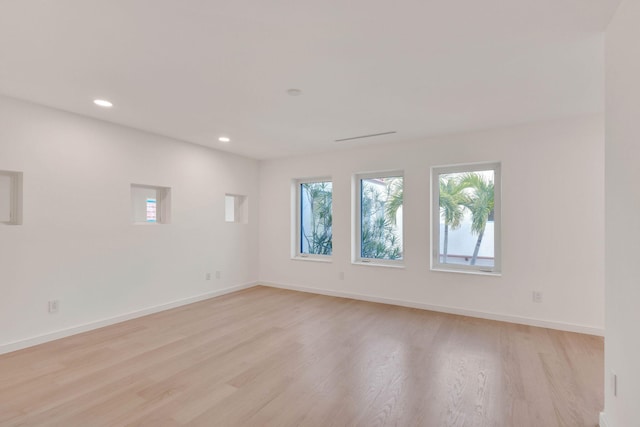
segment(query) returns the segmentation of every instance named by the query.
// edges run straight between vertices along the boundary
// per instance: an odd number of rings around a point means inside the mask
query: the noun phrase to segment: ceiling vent
[[[342,142],[354,140],[374,137],[393,134],[398,133],[395,131],[389,131],[387,132],[364,135],[352,137],[339,139],[335,140],[335,142]]]

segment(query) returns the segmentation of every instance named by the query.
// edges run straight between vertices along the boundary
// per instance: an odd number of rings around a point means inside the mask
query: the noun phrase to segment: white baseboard
[[[461,308],[428,304],[424,303],[379,297],[347,292],[278,283],[261,281],[257,284],[271,287],[325,295],[400,306],[466,316],[506,322],[553,329],[599,336],[604,336],[604,329],[590,326],[553,321],[496,313],[465,309]]]
[[[100,328],[132,319],[189,304],[201,301],[223,295],[256,286],[257,282],[251,282],[246,284],[238,285],[174,301],[167,303],[154,306],[120,315],[56,331],[25,339],[0,345],[0,354],[4,354],[58,339]]]
[[[599,427],[611,427],[608,423],[606,419],[606,415],[604,412],[600,412],[599,419]]]

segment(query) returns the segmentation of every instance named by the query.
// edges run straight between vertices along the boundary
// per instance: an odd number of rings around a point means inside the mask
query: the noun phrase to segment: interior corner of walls
[[[1,121],[0,168],[24,173],[23,225],[0,239],[0,251],[25,244],[33,249],[33,235],[43,244],[42,250],[16,251],[10,259],[17,265],[41,265],[33,281],[25,275],[16,275],[13,285],[17,291],[4,304],[35,297],[34,302],[73,295],[59,322],[51,322],[25,311],[16,313],[12,320],[22,329],[0,339],[0,352],[21,348],[100,326],[102,320],[121,321],[128,310],[143,313],[150,306],[248,281],[256,281],[259,275],[258,264],[258,192],[257,161],[245,157],[24,101],[5,98],[0,94]],[[133,183],[171,188],[171,225],[134,224],[131,187]],[[224,192],[232,189],[251,196],[249,226],[230,226],[223,221]],[[86,280],[95,271],[104,272],[94,281],[97,294],[113,295],[122,293],[129,282],[135,283],[135,298],[97,298],[85,292]],[[222,280],[205,282],[204,271],[224,270]],[[56,249],[60,263],[54,263],[47,255],[49,246]],[[39,209],[36,204],[45,199],[49,209]],[[94,209],[97,199],[109,209]],[[131,261],[131,251],[136,251],[135,262]],[[141,206],[147,208],[146,199]]]

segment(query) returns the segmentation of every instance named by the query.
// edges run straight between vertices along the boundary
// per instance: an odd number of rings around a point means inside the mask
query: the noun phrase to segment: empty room
[[[640,283],[636,266],[640,247],[640,47],[640,3],[634,0],[334,1],[19,0],[0,3],[0,426],[216,426],[639,427],[640,377]]]

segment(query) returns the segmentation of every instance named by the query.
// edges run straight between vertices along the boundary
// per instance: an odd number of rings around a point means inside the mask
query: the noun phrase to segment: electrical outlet
[[[48,303],[48,312],[51,314],[57,313],[59,310],[59,300],[50,300]]]
[[[344,272],[339,272],[338,276],[339,278],[339,280],[344,280],[345,276]]]
[[[535,303],[542,303],[542,301],[543,295],[541,291],[533,291],[532,294],[532,301]]]
[[[220,279],[221,277],[221,271],[216,271],[216,279]]]
[[[211,280],[211,273],[206,273],[205,278],[205,280]]]

